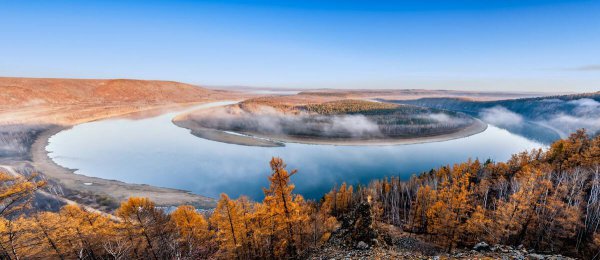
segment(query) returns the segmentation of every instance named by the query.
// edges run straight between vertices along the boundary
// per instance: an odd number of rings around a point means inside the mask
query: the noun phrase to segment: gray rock
[[[514,255],[513,256],[514,259],[519,260],[525,260],[525,256],[520,253],[519,251],[515,251]]]
[[[528,259],[535,260],[544,260],[545,258],[545,256],[538,254],[533,253],[528,255]]]
[[[359,241],[356,247],[356,248],[361,250],[365,250],[369,248],[369,245],[362,241]]]
[[[485,242],[480,242],[476,244],[473,248],[473,250],[480,251],[488,251],[490,250],[490,246]]]

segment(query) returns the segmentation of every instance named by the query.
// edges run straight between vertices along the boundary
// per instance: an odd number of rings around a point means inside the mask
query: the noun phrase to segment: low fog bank
[[[500,127],[513,127],[521,125],[523,122],[523,117],[520,115],[509,110],[504,107],[500,106],[496,106],[492,108],[483,109],[478,115],[486,122]]]
[[[540,106],[535,113],[528,115],[519,114],[500,105],[490,108],[483,109],[479,112],[479,116],[486,122],[500,127],[511,128],[516,128],[523,127],[525,119],[554,130],[563,138],[579,129],[584,128],[591,134],[596,134],[600,133],[600,102],[589,98],[583,98],[567,101],[559,99],[545,99],[538,101]],[[543,109],[543,113],[538,111]]]
[[[593,99],[585,98],[569,101],[553,101],[558,102],[566,103],[566,105],[572,107],[571,113],[565,112],[560,112],[545,120],[543,122],[561,131],[560,134],[563,137],[581,128],[585,128],[590,134],[598,134],[600,131],[600,102]]]
[[[281,136],[285,135],[315,137],[361,139],[428,135],[432,135],[457,131],[473,123],[473,119],[466,116],[451,115],[443,113],[427,113],[409,114],[403,113],[381,114],[364,114],[325,115],[310,113],[304,111],[282,112],[267,106],[255,109],[251,112],[242,109],[226,108],[217,108],[192,115],[192,119],[203,127],[222,130],[263,134]]]
[[[327,137],[363,138],[368,137],[383,137],[383,135],[375,122],[362,115],[317,116],[306,113],[290,114],[279,112],[269,107],[261,107],[260,111],[255,112],[237,111],[233,114],[230,110],[218,108],[194,117],[194,120],[200,123],[203,127],[224,130],[251,132],[275,135],[321,135]]]

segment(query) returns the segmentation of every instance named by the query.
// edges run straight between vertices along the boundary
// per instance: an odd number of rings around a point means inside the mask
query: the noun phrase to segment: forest
[[[156,207],[150,199],[134,197],[123,202],[115,212],[105,213],[87,210],[77,205],[67,205],[57,212],[37,211],[31,208],[32,194],[46,184],[33,176],[27,179],[0,173],[0,258],[7,259],[52,258],[65,259],[283,259],[306,258],[335,239],[350,248],[381,247],[394,242],[389,227],[434,244],[448,252],[458,248],[469,248],[482,241],[492,244],[523,245],[539,252],[557,253],[589,259],[597,257],[600,249],[600,137],[591,137],[582,129],[552,144],[549,148],[520,152],[505,162],[470,160],[457,164],[440,167],[404,180],[394,177],[373,181],[365,185],[334,187],[318,201],[305,200],[301,195],[294,193],[293,177],[301,172],[287,169],[281,157],[270,160],[269,187],[265,188],[263,201],[253,201],[244,196],[234,199],[222,193],[216,207],[209,211],[200,211],[190,206],[182,205],[173,210]]]

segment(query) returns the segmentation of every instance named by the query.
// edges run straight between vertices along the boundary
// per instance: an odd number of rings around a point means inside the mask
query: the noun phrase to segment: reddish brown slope
[[[211,90],[187,84],[170,81],[156,81],[120,79],[108,80],[64,79],[29,78],[0,78],[0,94],[1,106],[11,106],[15,107],[43,105],[64,105],[80,103],[113,103],[128,102],[149,104],[174,102],[179,103],[200,101],[225,95],[224,91]]]
[[[48,124],[69,125],[152,109],[160,109],[193,103],[208,102],[218,100],[232,100],[239,99],[241,95],[235,92],[208,89],[187,84],[169,81],[115,79],[100,80],[90,79],[58,79],[36,78],[16,78],[0,77],[0,125],[13,124]]]

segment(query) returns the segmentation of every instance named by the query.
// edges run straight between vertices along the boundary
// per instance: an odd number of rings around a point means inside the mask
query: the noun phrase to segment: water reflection
[[[47,148],[52,158],[59,164],[69,168],[79,169],[76,173],[109,179],[189,190],[198,194],[215,197],[223,191],[234,197],[244,194],[256,199],[262,199],[262,187],[267,185],[266,177],[269,173],[268,162],[273,155],[284,158],[290,168],[296,168],[300,172],[293,177],[297,192],[309,198],[318,198],[333,185],[344,181],[350,183],[367,183],[371,179],[397,175],[402,178],[443,165],[463,161],[469,158],[492,159],[498,161],[506,160],[514,153],[543,146],[542,144],[511,133],[505,130],[492,126],[482,133],[470,137],[442,142],[391,146],[347,146],[288,144],[284,147],[252,147],[221,143],[198,138],[190,134],[188,130],[173,125],[170,121],[177,113],[169,113],[160,116],[138,120],[120,119],[92,122],[76,126],[52,137]]]

